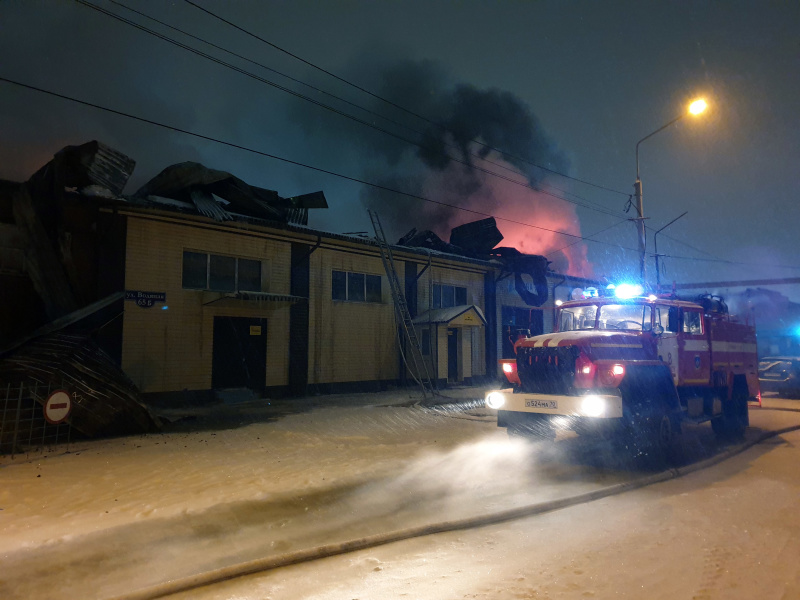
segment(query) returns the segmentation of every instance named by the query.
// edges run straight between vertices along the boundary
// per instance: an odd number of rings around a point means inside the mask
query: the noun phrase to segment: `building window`
[[[431,339],[431,335],[430,330],[426,329],[421,331],[421,352],[423,356],[430,356]]]
[[[209,276],[209,289],[219,291],[226,291],[231,292],[235,291],[236,285],[236,259],[232,257],[214,255],[210,255]]]
[[[194,252],[183,251],[183,266],[182,287],[193,289],[207,289],[208,255]]]
[[[455,306],[462,306],[467,304],[467,291],[466,287],[462,287],[446,285],[434,284],[432,287],[432,308],[447,308]]]
[[[379,303],[382,301],[381,286],[381,277],[374,275],[366,275],[365,285],[366,289],[366,302]]]
[[[340,271],[333,271],[332,276],[332,296],[333,300],[347,300],[347,273]]]
[[[359,273],[339,271],[334,270],[332,273],[332,299],[359,302],[378,303],[382,302],[381,285],[381,276]]]
[[[261,261],[256,260],[187,251],[183,251],[183,262],[182,287],[186,289],[208,290],[225,292],[246,291],[255,291],[260,292],[262,288],[262,274]]]
[[[241,291],[252,291],[261,292],[261,261],[241,258],[237,259],[238,265],[238,289]]]
[[[364,302],[366,297],[365,292],[365,278],[364,274],[356,273],[347,273],[347,299],[351,301]]]

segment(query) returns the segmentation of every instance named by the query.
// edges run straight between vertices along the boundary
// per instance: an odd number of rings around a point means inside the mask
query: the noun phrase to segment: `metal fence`
[[[59,444],[66,444],[68,449],[72,433],[69,421],[57,424],[50,424],[45,417],[44,406],[51,392],[59,388],[37,383],[20,383],[15,385],[8,383],[0,389],[0,454],[10,454],[12,458],[17,454],[41,451]]]

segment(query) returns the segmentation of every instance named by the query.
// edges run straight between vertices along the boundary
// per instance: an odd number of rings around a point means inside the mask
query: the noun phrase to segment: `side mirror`
[[[663,326],[659,324],[655,324],[653,328],[653,333],[656,335],[662,335],[664,332],[664,328]]]

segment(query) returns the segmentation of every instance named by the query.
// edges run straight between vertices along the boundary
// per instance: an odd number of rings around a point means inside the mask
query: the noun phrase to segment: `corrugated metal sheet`
[[[135,167],[135,161],[127,156],[100,142],[95,141],[89,143],[97,145],[91,161],[88,165],[87,173],[92,182],[106,188],[115,194],[120,195]]]
[[[279,196],[275,191],[250,185],[229,173],[208,168],[197,162],[185,162],[169,166],[137,191],[134,197],[145,198],[156,196],[169,198],[183,202],[193,202],[199,213],[219,221],[230,220],[240,220],[234,216],[240,214],[250,217],[272,221],[307,225],[309,208],[327,208],[327,202],[322,191],[287,199]],[[214,197],[228,203],[223,207]]]
[[[227,293],[204,303],[203,306],[213,306],[217,308],[239,308],[246,307],[256,308],[270,303],[281,302],[291,303],[308,302],[307,298],[285,294],[278,294],[262,292],[238,292],[236,293]]]
[[[308,209],[304,208],[292,208],[287,210],[287,222],[302,225],[308,225]]]
[[[214,198],[212,194],[202,189],[195,189],[190,192],[191,200],[201,214],[219,221],[232,220],[233,218]]]

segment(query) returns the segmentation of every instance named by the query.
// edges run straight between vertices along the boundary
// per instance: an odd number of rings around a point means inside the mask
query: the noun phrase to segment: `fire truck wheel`
[[[740,393],[734,393],[733,398],[729,401],[723,402],[722,415],[712,420],[712,428],[717,437],[722,440],[739,440],[743,438],[748,422],[748,415],[747,396]]]
[[[662,415],[660,419],[654,424],[652,435],[652,444],[657,451],[661,452],[666,452],[670,448],[674,435],[674,431],[672,419],[667,415]]]
[[[670,462],[672,457],[672,442],[678,430],[678,425],[667,413],[657,417],[653,417],[628,430],[625,440],[625,445],[628,449],[633,451],[633,457],[646,463],[650,468],[662,468]]]

